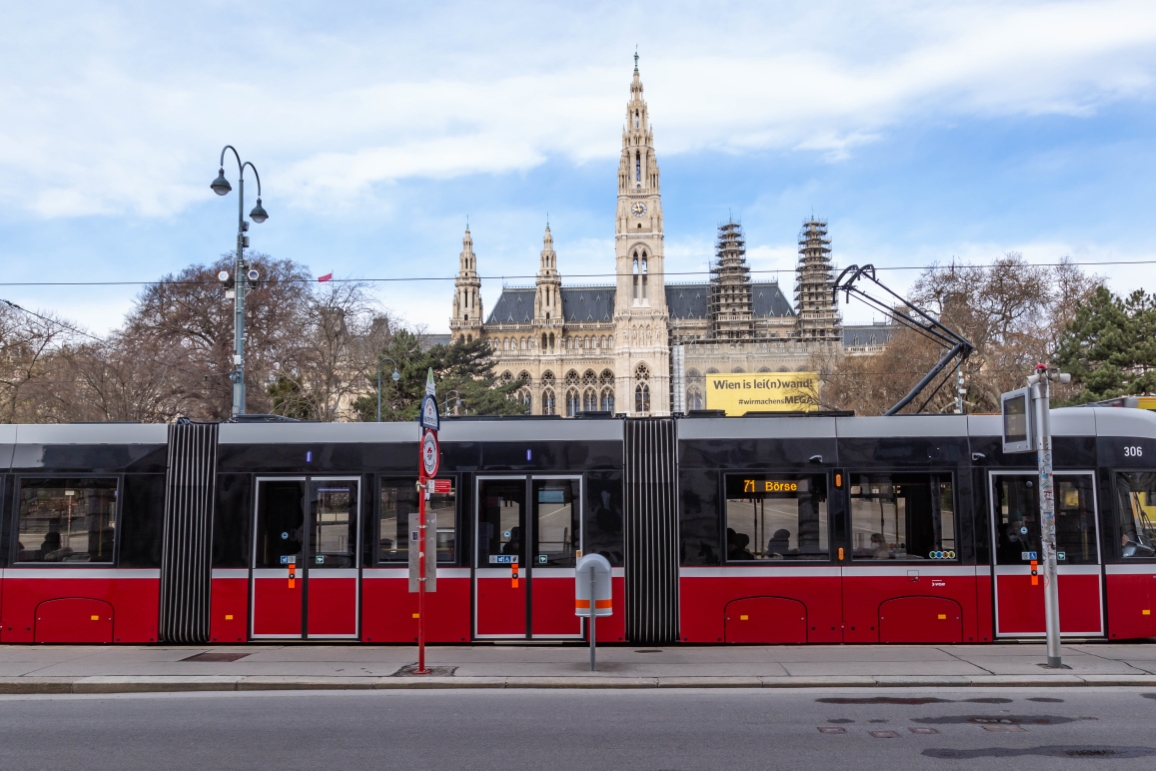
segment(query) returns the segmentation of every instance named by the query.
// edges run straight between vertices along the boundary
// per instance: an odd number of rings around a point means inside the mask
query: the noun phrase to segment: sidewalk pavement
[[[872,645],[823,646],[599,647],[597,672],[589,672],[589,650],[583,646],[501,644],[427,647],[427,664],[435,670],[433,675],[412,675],[417,649],[412,646],[347,646],[304,644],[233,646],[0,646],[0,694],[333,689],[481,688],[866,687],[885,686],[946,687],[1156,686],[1156,643],[1074,643],[1063,646],[1064,670],[1045,669],[1046,653],[1043,642],[956,646]]]

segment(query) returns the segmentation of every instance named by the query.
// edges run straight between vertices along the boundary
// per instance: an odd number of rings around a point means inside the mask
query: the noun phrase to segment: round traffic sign
[[[440,452],[437,437],[434,431],[428,430],[424,432],[421,451],[422,457],[422,469],[426,477],[436,477],[440,462]]]

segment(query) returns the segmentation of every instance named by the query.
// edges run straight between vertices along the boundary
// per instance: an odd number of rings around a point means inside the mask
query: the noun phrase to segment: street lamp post
[[[450,389],[447,393],[443,405],[443,409],[446,414],[449,414],[450,393],[454,395],[455,408],[454,415],[458,415],[458,411],[462,406],[462,401],[459,392],[455,389]]]
[[[261,185],[258,171],[251,162],[243,162],[233,146],[227,144],[221,151],[219,175],[211,184],[211,189],[222,197],[231,191],[231,185],[225,177],[223,167],[226,151],[232,151],[237,161],[239,169],[238,194],[238,225],[234,272],[234,360],[230,379],[233,384],[233,396],[232,415],[244,415],[246,396],[244,374],[244,309],[246,290],[249,282],[255,282],[260,277],[255,270],[249,270],[244,257],[244,249],[249,243],[247,232],[249,224],[244,218],[244,184],[243,175],[246,167],[251,168],[257,183],[257,203],[249,215],[252,220],[259,224],[267,220],[268,215],[261,202]]]
[[[391,376],[392,380],[396,383],[400,380],[400,375],[396,361],[390,357],[386,356],[380,356],[377,369],[377,422],[381,422],[382,402],[382,375],[381,364],[387,360],[393,364],[394,370]]]

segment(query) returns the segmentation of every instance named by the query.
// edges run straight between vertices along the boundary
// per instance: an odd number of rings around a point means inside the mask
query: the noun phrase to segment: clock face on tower
[[[641,217],[645,215],[647,209],[645,203],[641,202],[636,202],[631,206],[631,210],[634,216]]]

